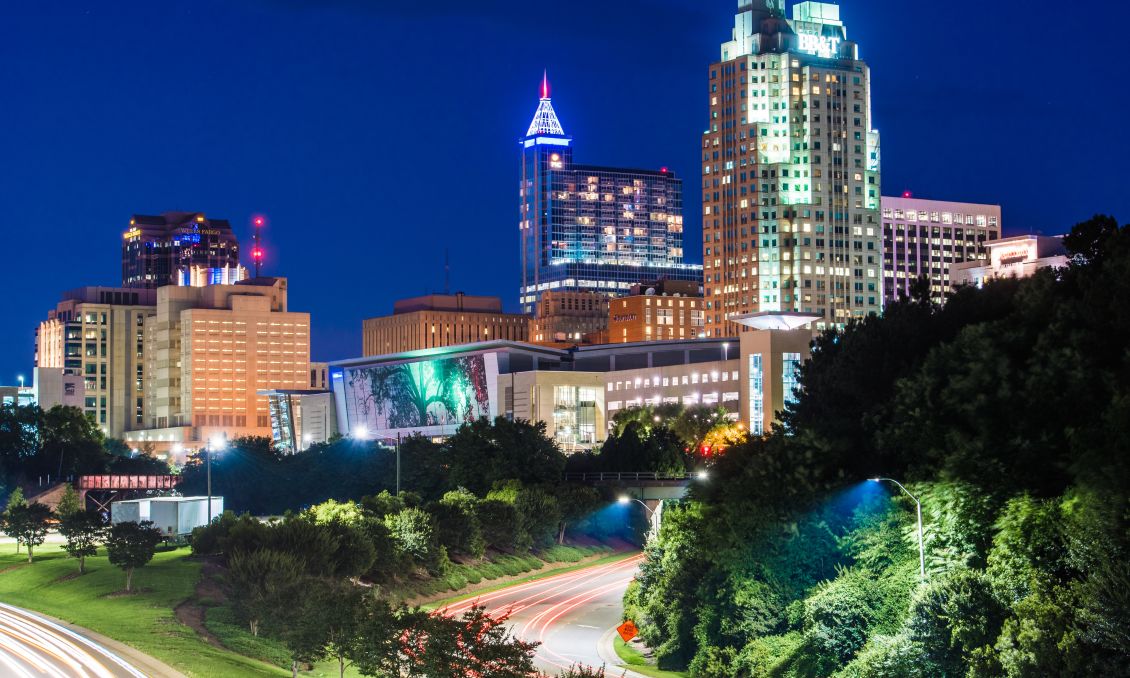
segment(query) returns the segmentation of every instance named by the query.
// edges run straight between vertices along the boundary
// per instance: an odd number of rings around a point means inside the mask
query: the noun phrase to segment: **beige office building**
[[[605,330],[608,324],[610,299],[607,294],[591,291],[546,290],[538,299],[534,317],[529,319],[529,342],[542,345],[565,345],[579,343]]]
[[[156,291],[152,290],[99,287],[84,287],[64,293],[62,299],[37,328],[35,364],[38,372],[57,374],[60,392],[50,401],[73,402],[80,390],[82,410],[111,438],[122,438],[125,432],[143,425],[144,398],[149,385],[144,363],[144,322],[155,314]],[[82,377],[82,389],[72,388],[68,397],[63,385],[72,376]]]
[[[701,286],[695,282],[666,280],[633,285],[628,295],[614,299],[610,302],[607,339],[609,343],[629,343],[633,342],[698,338],[704,336],[704,303],[701,292]]]
[[[308,389],[311,382],[309,314],[287,310],[287,279],[261,277],[229,285],[198,287],[161,287],[157,292],[156,313],[145,321],[146,369],[150,382],[145,395],[145,427],[127,434],[127,440],[137,445],[149,444],[158,450],[170,449],[174,452],[195,449],[214,437],[271,436],[271,423],[264,389]]]
[[[503,313],[501,298],[457,293],[428,295],[395,301],[392,315],[363,320],[363,355],[378,355],[496,340],[519,341],[524,342],[528,339],[529,315]]]
[[[883,291],[885,304],[909,294],[911,282],[924,275],[928,281],[932,299],[941,304],[952,287],[950,272],[952,266],[966,262],[985,262],[988,257],[987,242],[998,239],[1001,233],[1001,209],[1000,205],[928,200],[910,197],[896,197],[882,196],[883,250]]]

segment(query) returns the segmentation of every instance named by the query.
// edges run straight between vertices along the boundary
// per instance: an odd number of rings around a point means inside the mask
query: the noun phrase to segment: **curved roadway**
[[[539,642],[535,661],[540,669],[554,674],[575,664],[597,667],[608,663],[607,675],[619,677],[623,669],[613,669],[615,660],[599,650],[603,636],[622,622],[622,595],[636,573],[643,556],[638,555],[607,564],[593,566],[488,593],[453,604],[446,609],[447,615],[458,615],[475,604],[485,605],[492,617],[510,612],[510,624],[515,634],[525,640]],[[626,676],[637,675],[625,671]]]
[[[61,625],[19,608],[0,603],[0,675],[16,678],[38,678],[45,675],[54,678],[145,678],[143,674],[109,649]]]

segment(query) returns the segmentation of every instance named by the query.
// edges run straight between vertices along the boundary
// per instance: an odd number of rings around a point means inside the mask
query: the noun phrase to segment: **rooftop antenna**
[[[253,246],[251,254],[254,266],[255,278],[260,277],[261,266],[264,254],[261,243],[261,230],[265,223],[264,216],[258,215],[251,219],[254,227],[253,236]]]

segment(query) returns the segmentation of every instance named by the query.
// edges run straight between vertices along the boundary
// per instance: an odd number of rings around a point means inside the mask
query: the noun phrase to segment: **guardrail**
[[[692,474],[684,472],[680,473],[646,472],[573,472],[564,474],[564,480],[569,481],[592,482],[635,481],[680,481],[692,479]]]

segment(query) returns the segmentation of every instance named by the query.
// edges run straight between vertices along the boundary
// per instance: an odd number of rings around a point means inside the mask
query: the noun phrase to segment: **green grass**
[[[124,589],[125,576],[122,570],[109,564],[104,555],[87,559],[87,575],[61,580],[78,572],[77,561],[67,558],[57,545],[45,545],[36,550],[36,563],[26,565],[26,554],[15,555],[13,544],[0,544],[0,601],[37,611],[89,629],[124,643],[158,659],[190,676],[226,677],[259,676],[289,676],[288,671],[210,645],[191,629],[175,620],[173,610],[176,605],[192,596],[200,571],[200,563],[187,558],[188,550],[184,548],[157,554],[151,563],[135,572],[133,585],[141,591],[133,595],[110,596]]]
[[[583,563],[546,569],[530,576],[497,584],[428,603],[422,606],[424,609],[433,610],[508,587],[526,583],[549,577],[566,573],[583,568],[611,563],[631,557],[637,554],[633,553],[617,553]]]
[[[623,641],[618,635],[614,639],[614,648],[617,655],[622,660],[622,665],[637,673],[655,678],[687,678],[691,675],[686,672],[668,671],[660,669],[653,665],[642,653]],[[608,671],[608,675],[614,675],[614,671]]]

